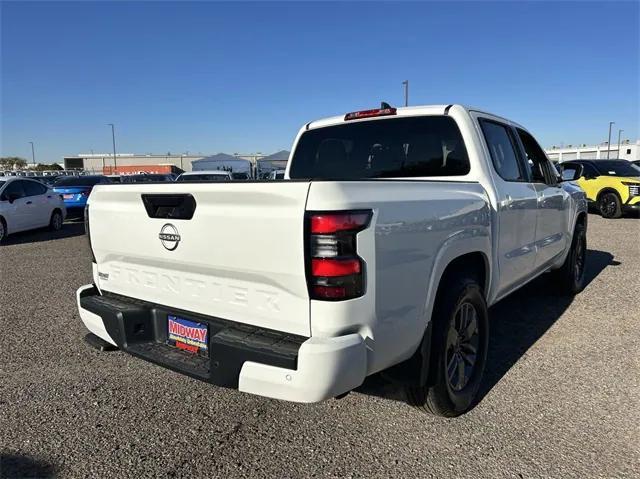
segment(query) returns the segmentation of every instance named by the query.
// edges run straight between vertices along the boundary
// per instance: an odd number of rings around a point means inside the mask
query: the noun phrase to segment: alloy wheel
[[[446,354],[446,375],[448,384],[452,391],[457,392],[462,390],[472,378],[475,368],[479,345],[478,314],[473,304],[464,301],[457,309],[447,335]]]
[[[617,199],[613,193],[606,193],[601,197],[600,202],[600,209],[602,216],[609,218],[613,216],[617,208]]]

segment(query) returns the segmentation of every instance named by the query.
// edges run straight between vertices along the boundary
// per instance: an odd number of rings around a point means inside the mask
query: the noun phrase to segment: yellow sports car
[[[563,180],[574,180],[585,192],[589,203],[597,209],[604,218],[619,218],[624,211],[640,211],[640,168],[625,160],[572,160],[560,163]]]

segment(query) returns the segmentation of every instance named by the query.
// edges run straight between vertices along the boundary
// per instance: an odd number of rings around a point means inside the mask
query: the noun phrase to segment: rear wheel
[[[618,218],[622,215],[621,202],[620,198],[616,193],[609,191],[601,194],[598,200],[598,205],[600,213],[604,218]]]
[[[439,416],[450,417],[458,416],[468,411],[474,406],[486,363],[489,332],[488,313],[486,303],[480,287],[474,278],[463,275],[447,278],[442,285],[434,307],[431,366],[429,386],[407,386],[406,390],[408,402],[421,411]]]
[[[7,234],[6,231],[6,227],[3,218],[0,218],[0,242],[2,242],[5,238]]]
[[[49,226],[50,230],[54,231],[58,231],[62,228],[63,220],[62,213],[58,210],[56,210],[52,213]]]

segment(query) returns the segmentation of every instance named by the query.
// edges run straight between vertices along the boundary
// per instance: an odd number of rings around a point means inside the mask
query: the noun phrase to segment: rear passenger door
[[[569,222],[569,195],[560,185],[555,168],[551,164],[543,150],[529,133],[522,129],[516,128],[517,133],[538,198],[538,215],[536,231],[536,244],[537,250],[536,267],[541,267],[551,262],[565,250],[569,236],[568,228]]]
[[[497,235],[497,253],[499,270],[498,295],[506,292],[516,286],[530,275],[534,267],[536,254],[535,245],[538,198],[536,190],[530,182],[517,139],[511,126],[492,119],[479,117],[479,122],[493,166],[495,187],[498,198],[497,205],[498,230]]]
[[[49,223],[51,210],[49,200],[47,197],[47,193],[48,189],[43,185],[36,181],[23,181],[26,198],[26,202],[29,225],[27,226],[30,228],[36,228],[44,226]]]

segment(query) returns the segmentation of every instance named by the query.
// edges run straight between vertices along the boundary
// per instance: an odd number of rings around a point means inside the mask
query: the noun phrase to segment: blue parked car
[[[92,189],[95,185],[100,184],[111,183],[108,177],[101,175],[88,175],[84,176],[72,176],[62,177],[57,180],[52,189],[57,193],[61,195],[69,216],[83,216],[87,200]]]

